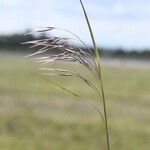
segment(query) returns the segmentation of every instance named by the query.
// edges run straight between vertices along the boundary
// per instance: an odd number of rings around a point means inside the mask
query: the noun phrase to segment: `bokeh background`
[[[93,150],[106,149],[105,140],[105,136],[103,122],[99,121],[99,117],[87,103],[80,101],[64,92],[64,91],[50,84],[38,76],[37,71],[40,65],[32,59],[23,58],[28,54],[32,53],[32,50],[20,43],[30,40],[35,40],[37,36],[24,36],[25,33],[45,27],[52,26],[68,29],[83,39],[90,48],[92,46],[89,34],[79,1],[80,0],[34,0],[30,1],[18,0],[0,0],[0,95],[0,149],[4,150]],[[108,108],[108,114],[110,133],[111,149],[118,150],[148,150],[150,146],[149,142],[150,140],[150,82],[150,4],[149,0],[125,0],[90,0],[84,1],[93,29],[98,46],[101,52],[105,90]],[[101,107],[101,103],[93,92],[79,81],[71,78],[59,77],[51,77],[51,79],[74,91],[83,97],[92,101],[96,105]],[[88,76],[84,70],[77,65],[67,64],[68,68],[74,69]],[[42,38],[47,35],[42,34],[37,38]],[[57,67],[62,67],[62,66],[56,63]]]

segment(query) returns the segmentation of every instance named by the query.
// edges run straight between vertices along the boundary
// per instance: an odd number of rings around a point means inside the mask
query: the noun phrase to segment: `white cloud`
[[[114,1],[114,3],[108,4],[108,3],[106,4],[102,2],[96,3],[91,4],[87,5],[88,11],[89,9],[89,14],[92,14],[92,16],[98,16],[108,19],[106,18],[110,19],[111,18],[111,19],[120,16],[118,17],[122,17],[124,16],[128,17],[127,20],[129,17],[136,16],[138,18],[142,17],[145,18],[150,18],[150,1],[145,2],[139,1],[141,2],[132,1],[128,1],[128,0],[126,1]],[[109,16],[110,18],[108,18]]]
[[[149,38],[150,40],[150,30],[148,30],[150,25],[150,21],[145,21],[143,22],[139,21],[133,22],[135,21],[127,21],[129,22],[123,21],[98,21],[94,23],[95,33],[97,39],[99,44],[109,47],[114,46],[131,47],[135,48],[150,47]]]
[[[118,3],[114,4],[114,6],[112,7],[112,11],[114,11],[114,13],[118,14],[122,14],[125,10],[124,6],[122,5],[124,4]]]
[[[21,0],[0,0],[0,5],[5,6],[3,7],[8,7],[15,6],[21,2],[23,1]]]

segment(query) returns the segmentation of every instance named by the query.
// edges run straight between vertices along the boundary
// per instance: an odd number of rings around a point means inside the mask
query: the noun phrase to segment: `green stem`
[[[106,102],[105,97],[103,84],[102,71],[100,70],[101,83],[102,97],[104,110],[104,114],[105,126],[106,137],[107,143],[107,149],[110,150],[110,146],[109,137],[108,122],[107,117],[107,113]]]
[[[100,87],[102,91],[100,92],[102,92],[102,96],[103,106],[104,113],[105,129],[106,136],[107,146],[107,150],[110,150],[109,134],[108,127],[107,112],[106,103],[104,89],[103,83],[102,72],[101,67],[100,56],[95,40],[94,36],[89,20],[85,9],[83,4],[82,0],[80,0],[80,3],[82,7],[84,14],[88,27],[92,41],[96,56],[96,61],[98,72],[98,76],[100,84]]]

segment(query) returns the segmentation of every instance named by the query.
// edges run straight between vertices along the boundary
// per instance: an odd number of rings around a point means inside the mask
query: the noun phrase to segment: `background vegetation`
[[[0,35],[0,51],[13,52],[23,52],[27,53],[28,47],[27,45],[21,45],[20,43],[33,40],[42,39],[47,37],[47,35],[43,34],[38,35],[40,36],[30,35],[26,35],[25,37],[25,33],[30,32],[32,31],[30,30],[25,31],[27,32],[22,33],[18,33],[10,35]],[[104,56],[109,57],[119,57],[136,58],[140,58],[149,59],[150,57],[150,50],[148,49],[140,49],[142,50],[132,49],[128,50],[121,48],[101,48],[103,47],[99,48],[101,50],[101,54]]]
[[[84,102],[80,102],[65,93],[60,93],[57,88],[52,86],[45,81],[30,73],[30,70],[34,70],[37,69],[36,64],[31,61],[25,59],[21,56],[3,55],[2,53],[0,56],[0,123],[0,149],[3,150],[68,150],[94,150],[105,149],[105,143],[103,126],[102,122],[99,122],[98,117],[94,111]],[[109,113],[108,112],[110,130],[111,146],[111,150],[149,150],[150,132],[150,117],[149,104],[150,97],[149,92],[150,86],[149,69],[116,67],[108,67],[104,66],[104,81]],[[90,99],[95,103],[98,104],[95,96],[90,90],[82,87],[76,80],[54,77],[53,79],[74,90],[84,97]],[[78,65],[75,64],[74,66],[70,66],[78,69]]]

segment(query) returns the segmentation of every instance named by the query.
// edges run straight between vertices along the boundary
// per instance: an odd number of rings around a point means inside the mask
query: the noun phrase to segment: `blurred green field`
[[[29,72],[37,68],[36,64],[29,60],[25,60],[21,55],[20,58],[5,55],[0,57],[0,150],[105,150],[105,141],[103,123],[99,121],[97,114],[85,103],[74,99],[74,97],[70,96],[61,90],[32,74]],[[111,150],[149,150],[150,144],[150,69],[116,68],[104,67],[104,80],[108,109],[108,113],[110,130]],[[66,79],[57,79],[64,85],[76,91],[83,97],[91,99],[97,104],[96,97],[89,89],[85,88],[76,81],[70,78]]]

